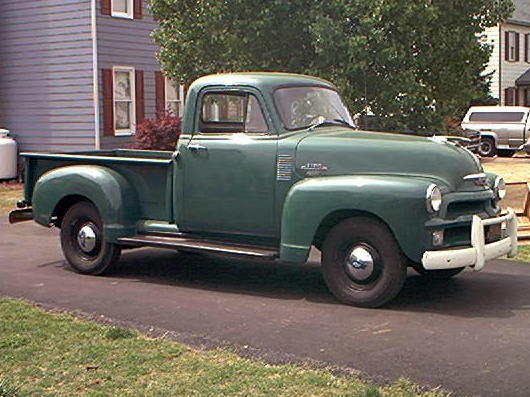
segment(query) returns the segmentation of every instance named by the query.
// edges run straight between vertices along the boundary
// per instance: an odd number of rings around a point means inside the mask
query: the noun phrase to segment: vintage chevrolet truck
[[[174,152],[119,150],[61,154],[25,153],[25,198],[10,215],[11,223],[33,218],[40,225],[58,227],[63,251],[68,263],[80,273],[101,274],[117,262],[123,248],[150,246],[174,249],[181,251],[243,256],[250,258],[305,263],[312,245],[322,251],[322,276],[331,291],[341,302],[364,307],[378,307],[395,297],[402,288],[409,266],[427,277],[448,278],[469,267],[479,271],[488,260],[506,255],[513,256],[517,252],[516,218],[512,210],[501,215],[499,201],[506,195],[502,177],[485,173],[476,157],[464,148],[444,140],[364,131],[352,127],[352,119],[335,86],[315,77],[277,73],[240,73],[207,76],[196,80],[189,89],[183,121],[183,132]]]

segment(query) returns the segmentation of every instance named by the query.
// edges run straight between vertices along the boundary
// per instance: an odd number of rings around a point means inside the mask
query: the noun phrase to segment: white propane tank
[[[5,179],[13,179],[17,177],[17,145],[14,139],[9,136],[9,130],[0,129],[0,180]]]

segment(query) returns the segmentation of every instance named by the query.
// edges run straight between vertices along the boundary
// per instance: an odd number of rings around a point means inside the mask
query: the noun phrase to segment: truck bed
[[[173,220],[172,195],[173,179],[172,152],[117,149],[118,150],[65,153],[21,153],[25,160],[25,201],[30,204],[36,181],[45,173],[56,168],[74,165],[91,165],[109,168],[121,174],[136,190],[140,204],[141,217],[147,219],[169,221]]]

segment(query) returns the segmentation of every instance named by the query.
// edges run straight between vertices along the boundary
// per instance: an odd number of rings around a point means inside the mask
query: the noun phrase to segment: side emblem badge
[[[321,163],[308,163],[300,167],[301,171],[305,171],[307,176],[318,176],[322,174],[324,172],[328,170],[327,166]]]

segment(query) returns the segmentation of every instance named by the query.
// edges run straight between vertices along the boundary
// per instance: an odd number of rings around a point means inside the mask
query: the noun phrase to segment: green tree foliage
[[[421,130],[441,127],[448,119],[460,115],[472,101],[488,96],[489,79],[482,75],[492,49],[477,39],[486,28],[493,26],[507,18],[513,10],[512,0],[267,0],[151,0],[151,8],[161,27],[153,35],[160,46],[159,59],[166,72],[174,79],[188,81],[205,74],[230,71],[251,71],[255,70],[284,71],[312,74],[331,80],[341,89],[353,113],[371,110],[396,126]]]

